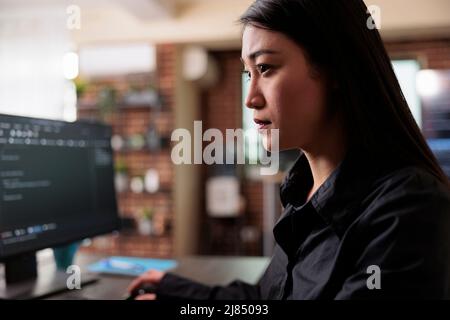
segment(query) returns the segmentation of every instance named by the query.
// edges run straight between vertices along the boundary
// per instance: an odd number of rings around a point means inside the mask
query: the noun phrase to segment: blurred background
[[[271,255],[273,245],[272,228],[281,211],[278,190],[283,174],[299,154],[293,152],[281,154],[281,170],[278,175],[266,177],[259,175],[259,165],[173,165],[171,158],[171,132],[178,127],[193,130],[193,120],[201,120],[203,129],[216,128],[225,133],[226,129],[253,128],[252,115],[243,109],[246,86],[241,74],[240,49],[241,27],[235,22],[250,4],[252,0],[34,0],[0,0],[0,113],[73,121],[80,120],[97,120],[111,124],[114,133],[112,144],[115,154],[115,182],[123,228],[120,232],[84,241],[82,251],[102,254],[165,257],[193,254],[236,255]],[[450,0],[379,0],[365,2],[380,7],[381,33],[414,116],[445,171],[450,174]],[[252,137],[246,144],[246,164],[251,161],[259,151]]]

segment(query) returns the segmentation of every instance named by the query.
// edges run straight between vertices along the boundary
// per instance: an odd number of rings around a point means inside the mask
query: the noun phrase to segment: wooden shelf
[[[114,150],[115,153],[122,154],[130,154],[143,153],[151,155],[156,155],[162,153],[169,153],[170,155],[171,150],[170,146],[164,145],[168,143],[168,140],[170,144],[170,138],[167,138],[163,137],[163,139],[169,139],[164,142],[162,147],[156,150],[153,150],[147,147],[139,148],[141,149],[136,149],[126,148],[118,150]]]
[[[128,111],[145,110],[164,113],[164,108],[162,107],[158,107],[146,104],[137,104],[129,105],[131,104],[118,103],[118,106],[116,107],[116,111]],[[77,107],[78,111],[100,111],[95,103],[78,102]]]
[[[134,198],[132,199],[139,198],[152,196],[163,195],[171,195],[171,190],[167,188],[163,188],[153,193],[145,192],[139,193],[135,193],[131,191],[119,192],[117,193],[118,197],[127,198]]]
[[[161,154],[166,155],[171,153],[171,149],[169,148],[162,148],[155,151],[153,151],[147,148],[142,148],[144,149],[128,149],[114,150],[114,153],[118,155],[136,154],[140,154],[140,153],[152,156],[160,155]]]
[[[126,104],[120,103],[122,104],[119,104],[118,110],[122,111],[125,110],[147,110],[151,111],[160,112],[162,111],[162,106],[161,108],[146,104],[137,104],[129,105],[131,104]]]
[[[121,233],[116,237],[121,238],[133,241],[160,241],[162,242],[167,241],[171,241],[171,236],[169,235],[163,235],[159,236],[155,235],[143,235],[136,233]]]

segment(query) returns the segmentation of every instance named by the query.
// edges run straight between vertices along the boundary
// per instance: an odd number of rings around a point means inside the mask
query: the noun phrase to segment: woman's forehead
[[[258,55],[258,53],[272,53],[270,54],[280,53],[285,46],[285,40],[282,34],[280,33],[252,26],[246,26],[243,33],[242,44],[242,60],[251,60],[255,59]]]

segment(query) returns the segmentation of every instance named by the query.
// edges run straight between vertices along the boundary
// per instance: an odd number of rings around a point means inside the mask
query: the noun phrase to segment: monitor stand
[[[2,261],[4,265],[4,272],[3,276],[0,275],[0,299],[42,299],[61,292],[68,291],[67,283],[68,277],[72,275],[55,269],[53,266],[37,269],[36,252],[26,254],[6,259]],[[98,278],[82,273],[80,278],[81,282],[81,286],[96,282]]]

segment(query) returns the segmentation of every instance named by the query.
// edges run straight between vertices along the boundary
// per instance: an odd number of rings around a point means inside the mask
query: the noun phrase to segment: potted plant
[[[123,192],[127,191],[129,183],[128,182],[128,169],[124,160],[120,159],[116,161],[115,166],[115,187],[117,192]]]
[[[88,85],[88,83],[80,77],[77,77],[74,81],[75,86],[76,90],[76,93],[77,99],[83,98],[82,97],[86,90]]]
[[[143,208],[139,216],[138,224],[138,228],[139,232],[141,235],[148,236],[152,234],[153,228],[152,223],[153,217],[153,213],[154,213],[152,208],[146,207],[147,208]]]
[[[110,86],[106,86],[102,88],[101,88],[98,95],[97,107],[103,120],[109,122],[107,121],[111,119],[111,117],[116,110],[117,108],[117,94],[116,89]]]

